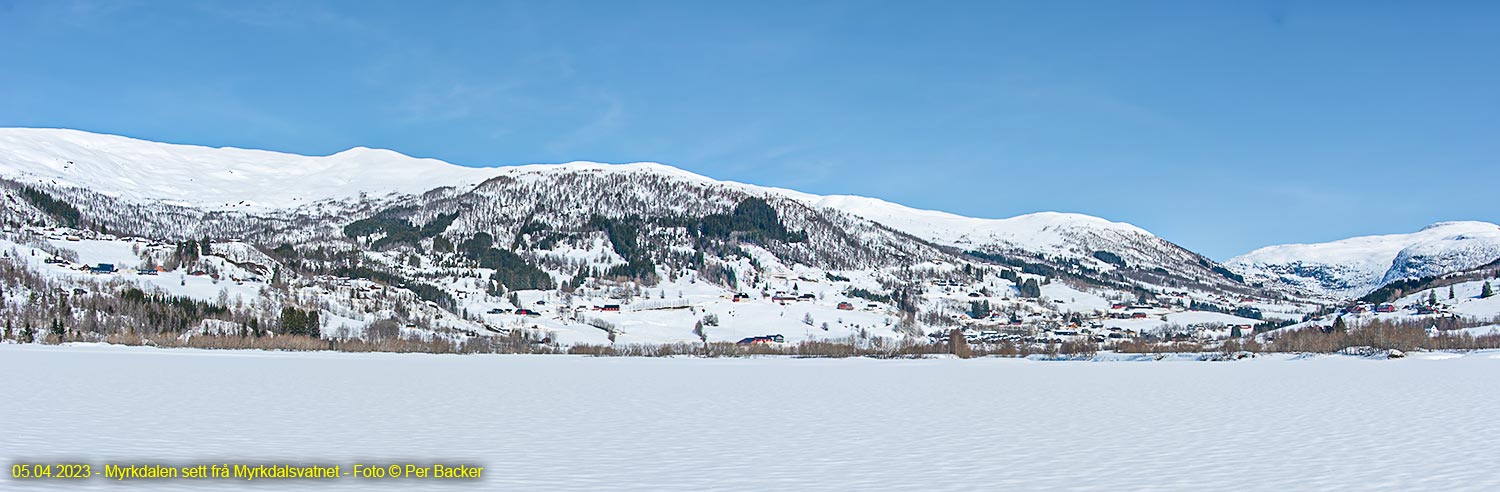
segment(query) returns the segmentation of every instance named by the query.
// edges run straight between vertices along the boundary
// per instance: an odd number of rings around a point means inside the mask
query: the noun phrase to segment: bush
[[[1375,320],[1364,325],[1328,332],[1313,327],[1280,332],[1266,350],[1277,352],[1309,352],[1332,353],[1351,347],[1372,347],[1378,349],[1391,349],[1403,351],[1426,350],[1451,350],[1500,348],[1500,336],[1473,337],[1467,334],[1450,330],[1440,330],[1437,336],[1430,336],[1424,324],[1431,322],[1419,320],[1393,322]]]

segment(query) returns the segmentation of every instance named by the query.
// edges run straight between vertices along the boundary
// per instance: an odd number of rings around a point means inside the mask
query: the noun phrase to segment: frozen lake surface
[[[0,458],[5,462],[84,461],[100,470],[105,462],[471,463],[486,467],[480,482],[339,481],[90,481],[37,483],[0,479],[0,489],[285,490],[987,490],[1500,490],[1500,351],[1379,361],[1346,357],[1268,358],[1234,362],[1044,362],[1017,360],[864,360],[583,358],[558,356],[460,356],[175,350],[97,346],[0,346]]]

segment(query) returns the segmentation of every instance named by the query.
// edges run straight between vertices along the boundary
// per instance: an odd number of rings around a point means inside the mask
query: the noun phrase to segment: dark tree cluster
[[[534,265],[527,262],[517,254],[493,247],[493,237],[486,233],[480,232],[457,246],[460,253],[477,263],[481,267],[495,270],[490,279],[504,286],[504,290],[529,290],[534,289],[549,290],[557,287],[551,276]]]

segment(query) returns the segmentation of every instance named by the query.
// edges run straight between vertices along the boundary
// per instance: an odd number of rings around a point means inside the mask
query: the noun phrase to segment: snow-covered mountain
[[[813,205],[844,211],[942,245],[968,250],[995,246],[1052,255],[1090,255],[1094,250],[1081,251],[1087,236],[1111,236],[1116,239],[1153,235],[1132,225],[1081,214],[1050,212],[1033,213],[1006,219],[987,219],[967,217],[945,212],[915,209],[875,198],[843,195],[807,198]]]
[[[82,187],[111,196],[140,201],[156,201],[212,209],[238,208],[243,209],[289,208],[326,198],[356,197],[362,194],[417,193],[443,186],[474,185],[497,174],[495,169],[461,167],[433,159],[417,159],[392,151],[358,147],[324,157],[306,156],[270,151],[157,143],[119,136],[64,129],[0,128],[0,176],[27,182],[37,182],[66,187]]]
[[[1485,221],[1438,222],[1413,233],[1357,237],[1325,243],[1280,245],[1261,248],[1228,261],[1226,265],[1253,281],[1275,282],[1307,292],[1338,297],[1359,297],[1394,281],[1439,275],[1477,267],[1500,259],[1500,227]]]
[[[1001,219],[974,218],[938,211],[916,209],[874,198],[855,196],[805,196],[801,198],[815,206],[837,210],[873,221],[944,247],[977,255],[1008,258],[1010,262],[1036,264],[1065,273],[1077,273],[1090,278],[1109,278],[1124,284],[1145,284],[1170,288],[1176,287],[1234,291],[1243,287],[1242,282],[1220,264],[1130,224],[1077,213],[1042,212]]]
[[[0,129],[0,177],[60,189],[83,189],[121,202],[92,207],[97,216],[145,204],[180,206],[172,215],[286,216],[295,210],[297,215],[359,215],[358,206],[376,199],[389,206],[445,199],[464,201],[466,207],[487,208],[475,202],[475,193],[512,205],[518,202],[587,201],[628,191],[639,194],[686,193],[698,200],[680,200],[675,196],[642,197],[636,204],[600,211],[651,216],[707,214],[729,208],[739,195],[767,197],[785,214],[795,204],[882,227],[958,253],[970,252],[1095,279],[1107,278],[1118,285],[1148,284],[1165,288],[1195,284],[1232,288],[1239,284],[1214,262],[1131,225],[1079,214],[1037,213],[1006,219],[983,219],[912,208],[872,198],[853,196],[820,196],[783,189],[716,180],[662,164],[642,163],[616,165],[586,162],[485,168],[462,167],[434,159],[413,158],[393,151],[359,148],[321,157],[267,151],[168,144],[68,129]],[[484,226],[509,235],[520,228],[533,211],[509,224],[494,216]],[[603,183],[659,183],[650,190],[631,185],[593,192],[586,185]],[[893,244],[902,240],[865,232],[861,240]],[[114,221],[116,227],[153,227],[134,219]],[[514,193],[516,187],[547,191],[527,197]],[[219,230],[236,236],[254,234],[231,227]],[[133,209],[128,215],[164,215]],[[432,190],[441,192],[425,199],[416,197]],[[184,222],[175,217],[164,227]],[[336,200],[345,206],[327,207]],[[574,216],[574,225],[587,218]],[[584,209],[558,205],[576,212]]]
[[[93,311],[115,313],[101,318],[80,314],[74,327],[95,334],[128,330],[139,316],[173,316],[173,332],[251,332],[268,325],[273,333],[307,333],[308,319],[327,337],[444,337],[461,343],[484,333],[586,343],[692,341],[694,322],[723,318],[712,337],[722,341],[781,332],[792,339],[881,336],[903,338],[966,323],[1048,326],[1119,321],[1115,306],[1126,300],[1158,314],[1133,329],[1188,320],[1247,323],[1255,316],[1295,317],[1308,307],[1269,299],[1225,267],[1132,225],[1084,215],[1048,212],[1003,219],[971,218],[856,196],[827,196],[718,180],[657,163],[607,164],[589,162],[474,168],[362,147],[322,157],[253,150],[167,144],[73,130],[0,128],[0,248],[10,259],[10,274],[30,295],[12,298],[19,321],[35,322],[62,306],[52,291],[101,292]],[[124,312],[118,309],[156,309],[151,300],[181,296],[224,309],[207,314]]]

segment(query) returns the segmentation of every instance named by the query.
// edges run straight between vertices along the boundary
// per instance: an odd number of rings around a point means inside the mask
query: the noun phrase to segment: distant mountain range
[[[1414,233],[1356,237],[1327,243],[1278,245],[1261,248],[1228,261],[1227,265],[1250,280],[1282,285],[1305,292],[1336,297],[1359,297],[1394,281],[1435,276],[1479,267],[1500,259],[1500,226],[1485,222],[1439,222]]]

